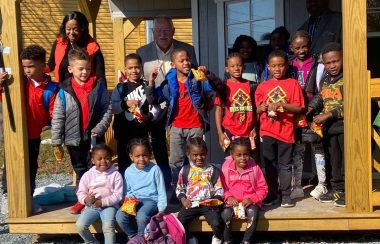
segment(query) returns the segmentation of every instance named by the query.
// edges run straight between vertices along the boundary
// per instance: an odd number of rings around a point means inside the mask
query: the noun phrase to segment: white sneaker
[[[291,199],[302,198],[304,197],[304,192],[302,188],[300,187],[295,187],[291,192],[290,197]]]
[[[214,235],[213,234],[212,240],[212,244],[221,244],[222,242],[222,240],[218,238]]]
[[[190,244],[198,244],[198,242],[197,238],[193,237],[191,237],[188,241],[187,243]]]
[[[321,196],[327,193],[328,191],[326,187],[326,186],[319,184],[315,187],[315,189],[310,192],[310,195],[316,199],[317,200],[319,200]]]

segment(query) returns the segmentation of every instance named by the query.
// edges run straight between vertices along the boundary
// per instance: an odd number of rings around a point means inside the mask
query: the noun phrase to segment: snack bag
[[[311,129],[318,135],[322,138],[323,138],[323,131],[322,126],[323,125],[319,124],[312,123],[311,125]]]
[[[302,114],[295,117],[295,119],[296,125],[295,123],[296,127],[296,128],[300,128],[307,127],[308,125],[306,118],[306,115],[304,114]]]
[[[140,112],[140,109],[136,106],[132,106],[134,107],[131,107],[127,110],[135,116],[141,118],[142,116]]]
[[[194,76],[197,81],[206,81],[208,80],[206,76],[202,71],[198,70],[196,70],[192,68],[191,70]]]
[[[136,199],[131,197],[126,196],[120,210],[125,213],[132,216],[136,216],[137,214],[136,208],[139,202],[140,201]]]
[[[223,204],[223,201],[222,201],[218,199],[206,199],[208,200],[201,201],[199,204],[203,206],[219,206]]]
[[[231,142],[231,141],[228,137],[226,133],[224,133],[225,137],[226,137],[223,142],[223,147],[224,151],[228,148]]]
[[[55,156],[57,162],[60,163],[62,160],[64,155],[64,151],[62,146],[56,146],[54,147],[53,148],[54,152],[54,156]]]
[[[235,219],[242,219],[246,218],[245,211],[244,207],[243,207],[242,203],[237,204],[239,205],[233,207]]]
[[[251,147],[251,151],[252,150],[256,149],[256,145],[255,138],[253,137],[249,137]]]

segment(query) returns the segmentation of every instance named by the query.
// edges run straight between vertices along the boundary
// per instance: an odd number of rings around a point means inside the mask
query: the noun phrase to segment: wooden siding
[[[135,53],[138,48],[146,44],[146,26],[145,21],[142,21],[130,34],[125,40],[125,54]]]
[[[193,43],[192,38],[192,20],[191,18],[187,18],[185,19],[177,19],[173,20],[173,23],[175,27],[175,33],[174,38],[181,41],[191,44]]]

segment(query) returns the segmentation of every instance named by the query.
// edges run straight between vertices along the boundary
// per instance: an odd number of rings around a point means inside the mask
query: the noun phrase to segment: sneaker
[[[218,238],[214,235],[213,234],[212,240],[212,244],[222,244],[222,240]]]
[[[72,214],[80,214],[81,212],[85,206],[86,205],[83,205],[78,201],[76,204],[71,207],[70,206],[69,212]]]
[[[339,207],[346,207],[345,200],[345,194],[341,192],[339,195],[339,198],[334,202],[334,206]]]
[[[197,238],[193,237],[191,237],[187,242],[187,244],[198,244],[198,242]]]
[[[327,193],[328,192],[326,186],[319,184],[315,187],[315,189],[310,192],[310,195],[316,199],[317,200],[319,200],[322,195]]]
[[[286,208],[294,207],[295,206],[290,197],[291,196],[283,196],[282,198],[281,207]]]
[[[278,205],[280,203],[280,199],[278,198],[277,198],[273,200],[269,199],[270,200],[265,199],[263,203],[263,206],[271,206]]]
[[[330,191],[320,196],[319,201],[323,203],[335,202],[337,200],[341,198],[344,198],[344,193],[337,191]]]
[[[303,198],[304,196],[304,192],[302,188],[300,187],[295,187],[292,191],[290,195],[291,200],[292,199]]]
[[[34,200],[32,200],[32,214],[37,214],[43,211],[42,207]]]

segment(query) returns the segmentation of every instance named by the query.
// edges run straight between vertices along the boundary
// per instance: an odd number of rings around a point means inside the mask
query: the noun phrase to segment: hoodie
[[[259,166],[255,163],[253,159],[250,159],[246,167],[242,173],[239,173],[236,168],[236,163],[230,155],[225,160],[222,166],[222,174],[223,172],[222,182],[224,190],[224,199],[226,200],[230,197],[234,197],[238,202],[242,202],[243,200],[248,198],[251,199],[254,204],[261,207],[263,201],[266,196],[268,191],[268,187],[266,181],[262,172]]]
[[[92,168],[83,175],[80,181],[77,193],[78,199],[80,203],[85,205],[84,200],[90,192],[95,193],[95,198],[101,199],[102,203],[102,207],[106,207],[111,206],[119,207],[118,203],[122,200],[123,188],[123,179],[121,175],[113,165],[107,170],[103,172],[98,171],[94,165]]]

